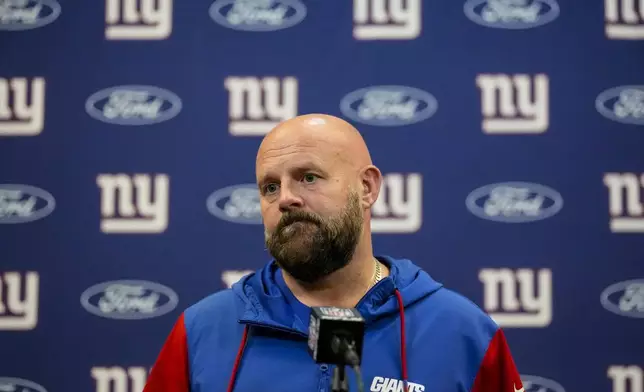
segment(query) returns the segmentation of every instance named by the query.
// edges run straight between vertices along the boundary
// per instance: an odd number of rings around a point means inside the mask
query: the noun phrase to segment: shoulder
[[[215,326],[224,323],[228,324],[237,322],[237,313],[235,303],[235,293],[230,289],[226,289],[211,294],[203,298],[189,307],[184,312],[184,319],[186,330],[190,333],[198,333],[202,330],[206,329],[210,329]]]
[[[476,304],[472,300],[453,290],[443,287],[427,298],[419,304],[420,317],[430,319],[434,325],[444,325],[448,333],[458,335],[481,350],[485,350],[499,329],[498,324]]]
[[[491,326],[496,326],[493,320],[474,302],[460,293],[448,288],[444,287],[436,293],[437,298],[440,302],[439,307],[447,311],[451,312],[453,316],[470,320],[475,320]]]
[[[228,355],[235,352],[243,333],[244,325],[239,322],[239,315],[237,295],[230,288],[209,295],[195,303],[184,311],[184,320],[186,341],[188,353],[195,374],[203,370],[203,365],[202,361],[204,357],[209,357],[209,352],[214,351]]]
[[[230,312],[235,310],[235,295],[232,289],[225,289],[208,295],[190,306],[184,310],[186,325],[191,325],[202,322],[209,319],[220,319],[222,314],[233,316]]]
[[[410,339],[414,341],[414,345],[420,348],[418,355],[421,356],[429,350],[444,353],[441,359],[443,364],[460,370],[459,376],[467,386],[471,385],[479,371],[486,355],[490,352],[494,352],[500,336],[501,330],[495,321],[471,300],[459,293],[450,289],[443,287],[410,308],[410,315],[409,325]]]

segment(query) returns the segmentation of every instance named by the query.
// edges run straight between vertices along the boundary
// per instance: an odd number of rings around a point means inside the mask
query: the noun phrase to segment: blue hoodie
[[[162,348],[149,376],[144,392],[248,392],[331,391],[333,366],[315,363],[309,354],[307,345],[309,308],[298,301],[287,287],[276,264],[272,261],[259,270],[241,279],[229,289],[212,294],[185,310],[180,316]],[[409,260],[380,255],[379,260],[389,267],[391,274],[369,290],[356,307],[366,320],[361,369],[365,390],[375,392],[523,392],[523,387],[502,331],[487,315],[468,299],[446,288]],[[358,391],[354,372],[347,368],[350,391]]]

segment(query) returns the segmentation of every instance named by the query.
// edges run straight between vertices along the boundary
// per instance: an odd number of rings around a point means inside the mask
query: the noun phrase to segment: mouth
[[[313,225],[315,224],[309,221],[297,221],[285,226],[288,228],[300,228],[309,225]]]
[[[308,226],[315,226],[315,223],[309,221],[305,221],[299,220],[301,221],[296,221],[289,224],[284,227],[283,232],[286,234],[291,234],[295,232],[296,231],[301,230]]]
[[[313,224],[312,222],[308,221],[301,220],[299,221],[295,221],[291,223],[288,225],[286,226],[302,225],[309,224]]]

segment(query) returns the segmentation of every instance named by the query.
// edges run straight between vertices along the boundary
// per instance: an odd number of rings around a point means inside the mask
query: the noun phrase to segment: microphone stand
[[[355,350],[355,342],[348,342],[346,339],[335,336],[332,340],[332,347],[333,351],[339,353],[343,358],[342,360],[337,362],[333,372],[332,387],[331,392],[349,392],[348,380],[345,366],[350,365],[356,373],[356,380],[358,384],[358,388],[359,392],[364,392],[364,386],[361,378],[360,363],[360,359]]]
[[[339,364],[334,368],[333,373],[332,385],[331,392],[349,392],[348,381],[346,375],[346,371],[345,366],[347,366],[343,364]]]

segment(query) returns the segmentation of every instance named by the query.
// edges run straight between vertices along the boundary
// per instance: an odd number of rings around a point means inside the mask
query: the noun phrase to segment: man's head
[[[264,138],[257,153],[256,169],[267,248],[280,266],[294,278],[306,283],[314,282],[347,265],[360,243],[369,243],[370,227],[370,209],[377,198],[381,183],[381,172],[372,164],[368,150],[359,132],[348,123],[336,117],[319,114],[313,114],[296,117],[281,123]]]

